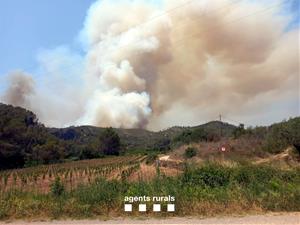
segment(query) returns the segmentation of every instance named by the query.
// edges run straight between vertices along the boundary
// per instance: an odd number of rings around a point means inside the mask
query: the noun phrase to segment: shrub
[[[241,185],[245,186],[250,184],[254,179],[253,176],[254,178],[253,172],[250,168],[246,166],[242,166],[242,167],[237,168],[233,171],[232,178],[233,181],[236,182]]]
[[[63,194],[64,190],[64,186],[61,182],[59,177],[56,177],[54,183],[52,183],[50,187],[51,187],[51,191],[52,195],[57,196],[61,196]]]
[[[187,144],[195,142],[213,142],[218,141],[220,140],[220,136],[219,129],[213,128],[207,128],[205,129],[201,127],[197,127],[199,128],[185,130],[181,133],[179,135],[175,136],[173,140],[173,144],[177,143],[178,144]]]
[[[161,152],[165,152],[169,150],[170,150],[171,146],[170,148],[171,140],[167,138],[163,138],[159,140],[154,144],[153,149],[155,151]]]
[[[230,181],[231,169],[226,167],[221,166],[216,164],[208,164],[196,169],[193,169],[187,168],[184,173],[183,178],[184,183],[187,183],[193,185],[203,185],[214,188],[217,187],[226,186],[228,185]]]
[[[158,157],[157,153],[153,152],[152,152],[148,154],[146,160],[146,164],[149,164],[147,165],[152,164],[158,159]]]
[[[236,128],[235,129],[233,132],[233,135],[235,139],[239,138],[240,137],[244,134],[246,133],[246,131],[244,127],[244,124],[241,124]]]
[[[193,147],[188,147],[185,151],[185,157],[187,158],[191,158],[195,156],[196,156],[197,152],[197,150]]]
[[[124,194],[127,189],[127,184],[123,182],[115,180],[109,181],[106,180],[102,178],[100,178],[95,180],[91,185],[84,185],[80,186],[74,191],[73,196],[75,198],[82,204],[87,204],[92,206],[96,206],[101,205],[106,207],[110,207],[115,204],[117,204],[117,201],[123,196],[122,194],[123,192]]]

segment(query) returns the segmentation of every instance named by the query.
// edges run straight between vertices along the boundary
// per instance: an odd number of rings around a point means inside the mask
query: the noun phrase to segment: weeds
[[[191,158],[197,155],[197,151],[196,148],[192,147],[188,147],[185,151],[185,157],[187,158]]]
[[[51,187],[51,191],[52,195],[57,197],[62,195],[65,189],[63,183],[62,185],[61,181],[59,177],[56,177],[54,183],[52,183],[50,187]]]
[[[51,218],[59,218],[63,217],[80,218],[106,216],[120,216],[124,215],[123,208],[123,201],[125,196],[166,196],[171,195],[176,197],[176,212],[171,215],[181,216],[192,215],[200,215],[231,214],[239,211],[244,213],[255,210],[264,211],[300,211],[300,174],[298,170],[292,170],[286,171],[267,166],[258,166],[242,165],[234,167],[228,167],[216,164],[207,164],[200,167],[191,167],[187,166],[184,173],[177,177],[156,176],[152,181],[145,181],[129,182],[125,179],[113,180],[108,180],[104,178],[98,178],[90,184],[83,184],[75,188],[71,191],[66,191],[62,194],[55,195],[51,194],[36,194],[32,192],[13,191],[7,192],[3,192],[0,199],[0,219],[21,218],[32,218],[41,216]],[[53,186],[55,190],[62,190],[58,180]],[[149,211],[147,215],[152,214]]]

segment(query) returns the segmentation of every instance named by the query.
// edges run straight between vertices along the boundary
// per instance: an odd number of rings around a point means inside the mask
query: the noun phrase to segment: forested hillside
[[[299,117],[275,124],[269,127],[263,127],[249,128],[245,129],[243,125],[238,127],[225,123],[214,121],[194,127],[174,127],[158,132],[153,132],[141,129],[122,129],[102,128],[90,126],[85,126],[62,128],[47,128],[42,124],[38,122],[38,119],[34,113],[19,107],[14,107],[10,105],[0,104],[0,169],[13,168],[31,166],[39,164],[45,164],[84,159],[105,157],[105,155],[134,154],[146,154],[152,152],[165,152],[181,145],[196,142],[215,142],[221,139],[251,138],[254,137],[262,141],[261,150],[273,153],[277,153],[289,145],[294,145],[299,151],[300,141],[300,119]]]
[[[44,163],[48,163],[56,161],[64,157],[64,153],[63,143],[57,138],[49,133],[43,125],[39,123],[35,114],[29,111],[19,107],[15,107],[8,105],[0,104],[0,169],[22,167],[27,163],[32,163],[39,160]]]

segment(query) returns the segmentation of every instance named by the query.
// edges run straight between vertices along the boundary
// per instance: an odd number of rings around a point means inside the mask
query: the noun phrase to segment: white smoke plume
[[[299,93],[299,29],[285,30],[290,18],[279,13],[282,6],[279,1],[240,1],[216,0],[186,1],[165,1],[161,9],[146,1],[137,1],[121,0],[115,1],[103,0],[95,2],[90,8],[84,26],[80,34],[85,46],[86,54],[83,60],[84,68],[81,85],[76,84],[70,91],[72,95],[60,94],[60,104],[52,100],[51,109],[52,113],[39,109],[45,100],[43,97],[36,97],[34,101],[24,101],[27,92],[12,83],[4,97],[6,102],[18,104],[34,110],[46,125],[64,126],[72,124],[123,127],[129,128],[144,127],[151,129],[159,129],[174,125],[191,125],[215,118],[220,113],[258,124],[263,120],[276,120],[299,114]],[[30,91],[30,95],[47,96],[39,91]],[[71,87],[71,84],[62,82],[63,86]],[[286,110],[277,110],[284,105]],[[59,119],[62,114],[65,118]],[[162,13],[175,8],[167,13]]]

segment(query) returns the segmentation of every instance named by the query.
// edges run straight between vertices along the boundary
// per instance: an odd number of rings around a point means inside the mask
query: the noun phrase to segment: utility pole
[[[220,113],[219,117],[220,127],[220,142],[219,151],[221,151],[221,159],[223,163],[225,159],[224,158],[224,153],[223,149],[224,147],[222,143],[223,142],[222,139],[222,116]]]
[[[220,137],[222,140],[222,116],[220,113],[219,117],[220,125]]]

